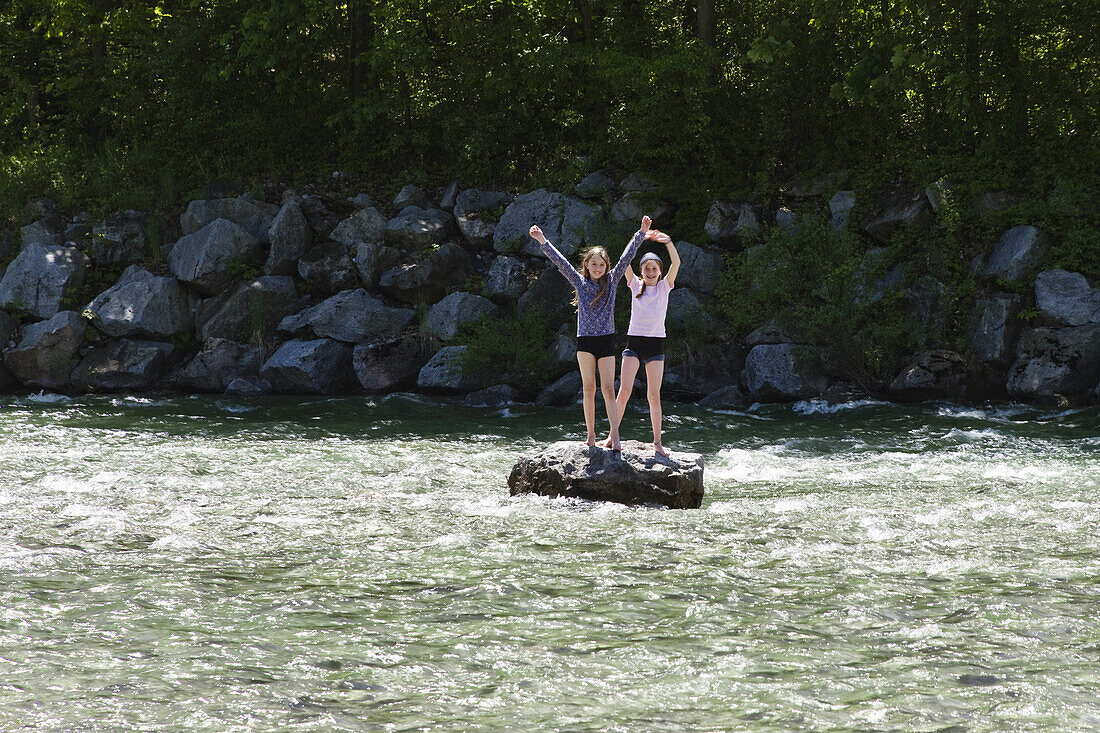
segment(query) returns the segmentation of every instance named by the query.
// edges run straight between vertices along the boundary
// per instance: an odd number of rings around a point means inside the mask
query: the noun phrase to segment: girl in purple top
[[[584,413],[587,430],[586,444],[591,447],[596,446],[595,423],[595,398],[597,370],[611,429],[606,446],[615,451],[621,450],[618,429],[620,418],[616,405],[614,389],[615,363],[613,338],[615,333],[614,312],[616,286],[650,229],[651,219],[644,215],[639,230],[634,236],[614,268],[610,268],[610,260],[605,248],[596,246],[587,250],[582,261],[582,272],[578,272],[560,252],[546,238],[538,226],[531,226],[530,234],[539,244],[541,249],[554,263],[574,288],[578,319],[577,358],[582,380]]]
[[[671,238],[666,234],[657,230],[650,230],[645,237],[665,244],[671,263],[667,275],[662,278],[661,257],[651,252],[642,256],[640,264],[641,277],[637,279],[629,265],[625,271],[627,284],[633,296],[627,348],[623,352],[620,386],[616,401],[616,412],[621,421],[641,364],[645,365],[647,390],[655,454],[668,457],[669,452],[662,444],[662,413],[660,391],[663,379],[664,359],[665,318],[669,296],[680,268],[680,258]],[[612,435],[618,436],[617,426],[613,426]]]

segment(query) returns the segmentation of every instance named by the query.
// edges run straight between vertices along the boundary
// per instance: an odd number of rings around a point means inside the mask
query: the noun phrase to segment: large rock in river
[[[546,496],[563,496],[598,501],[611,501],[629,505],[656,504],[671,508],[699,508],[704,493],[702,456],[674,451],[669,457],[656,456],[651,445],[635,441],[623,441],[621,455],[599,447],[588,447],[578,442],[563,441],[552,444],[534,456],[521,459],[513,468],[508,480],[510,494],[534,493]]]
[[[41,319],[51,318],[61,310],[62,301],[81,287],[84,282],[88,258],[76,248],[38,244],[25,245],[17,257],[9,264],[0,281],[0,307],[29,314]]]

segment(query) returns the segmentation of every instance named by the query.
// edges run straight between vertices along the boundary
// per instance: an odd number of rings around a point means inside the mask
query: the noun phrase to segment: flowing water
[[[551,440],[582,437],[580,406],[550,411],[520,405],[484,410],[415,397],[240,401],[214,397],[162,400],[41,396],[7,398],[0,410],[0,730],[377,730],[381,731],[1090,730],[1100,725],[1100,409],[1050,412],[1016,405],[979,409],[946,405],[800,404],[726,413],[668,404],[667,444],[704,454],[706,496],[699,510],[666,510],[507,494],[506,478],[515,459]],[[641,409],[628,413],[625,435],[644,439],[648,421]]]

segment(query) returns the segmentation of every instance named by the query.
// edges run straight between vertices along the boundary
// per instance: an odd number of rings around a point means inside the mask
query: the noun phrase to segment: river
[[[706,495],[699,510],[666,510],[507,494],[506,478],[515,459],[552,440],[582,437],[581,409],[479,408],[415,396],[291,399],[61,397],[47,394],[0,401],[0,730],[705,731],[856,730],[1056,731],[1100,729],[1100,409],[1046,410],[1032,407],[801,403],[727,412],[666,403],[666,445],[704,454]],[[649,423],[639,404],[624,422],[624,437],[645,439]]]

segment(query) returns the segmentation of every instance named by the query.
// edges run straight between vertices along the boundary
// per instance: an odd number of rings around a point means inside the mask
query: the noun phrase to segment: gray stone
[[[554,265],[548,265],[529,286],[527,290],[519,299],[516,306],[517,315],[522,316],[532,309],[538,309],[554,329],[570,321],[576,322],[576,309],[571,303],[575,292],[568,281],[561,274]]]
[[[464,364],[468,346],[447,346],[438,351],[419,372],[417,383],[420,389],[427,391],[453,393],[467,393],[483,388],[486,382],[483,375],[464,373]]]
[[[538,225],[549,240],[553,243],[567,256],[574,253],[561,243],[562,238],[561,233],[564,208],[564,196],[542,189],[519,196],[507,206],[494,230],[493,247],[495,251],[505,253],[522,252],[535,256],[541,256],[541,252],[536,241],[528,235],[531,225]]]
[[[1025,331],[1017,342],[1017,359],[1009,369],[1006,387],[1011,396],[1037,397],[1055,394],[1081,394],[1092,389],[1100,377],[1100,323],[1056,329],[1036,328]]]
[[[934,213],[923,191],[898,190],[884,193],[876,197],[876,204],[873,214],[863,222],[862,231],[883,244],[889,244],[894,234],[902,229],[924,229],[934,224]]]
[[[712,241],[720,245],[727,246],[736,244],[747,245],[760,239],[762,229],[755,210],[749,203],[715,200],[712,204],[705,226],[705,231]]]
[[[299,299],[293,278],[288,276],[265,276],[243,283],[214,307],[208,317],[201,321],[198,331],[201,341],[219,338],[242,342],[266,339],[274,333],[280,321],[298,309]]]
[[[299,202],[301,210],[316,238],[323,239],[328,239],[336,229],[344,220],[340,215],[330,209],[321,198],[315,196],[303,195]],[[381,232],[384,228],[385,218],[375,212],[381,223],[378,236],[370,241],[381,241]],[[354,231],[344,233],[354,242]]]
[[[350,247],[360,242],[382,242],[385,237],[388,221],[375,207],[365,207],[341,222],[331,231],[330,238]]]
[[[1003,233],[981,270],[981,274],[987,277],[1016,282],[1024,282],[1038,269],[1050,246],[1049,237],[1041,230],[1033,226],[1021,225],[1012,228]]]
[[[68,387],[71,373],[76,362],[76,355],[83,343],[86,328],[83,320],[75,311],[60,311],[47,320],[23,327],[20,342],[3,353],[4,365],[19,382],[27,386],[45,389],[56,390]]]
[[[620,182],[620,188],[625,192],[640,192],[653,190],[657,188],[656,183],[636,173],[631,173]]]
[[[415,387],[419,372],[428,361],[429,355],[425,350],[423,340],[414,335],[410,335],[394,339],[355,346],[353,353],[353,369],[360,384],[367,393],[386,393]]]
[[[666,315],[666,326],[676,332],[682,332],[686,331],[696,333],[712,331],[717,327],[717,321],[707,312],[703,302],[693,291],[685,287],[681,287],[677,285],[670,294]]]
[[[575,195],[583,199],[596,200],[601,200],[609,198],[615,186],[614,180],[603,171],[597,171],[588,175],[578,183],[574,190]]]
[[[762,344],[778,344],[791,343],[794,341],[773,321],[759,327],[750,333],[745,339],[745,345],[751,348]]]
[[[638,191],[625,193],[625,194],[612,203],[611,210],[611,218],[614,222],[635,224],[640,222],[642,216],[649,215],[653,221],[658,222],[662,220],[672,212],[664,202],[653,203],[654,195]]]
[[[957,353],[942,349],[934,349],[917,355],[902,369],[888,387],[888,391],[895,400],[908,402],[941,399],[960,399],[965,396],[967,384],[967,369],[965,360]]]
[[[219,219],[230,221],[247,232],[258,241],[267,243],[270,227],[280,209],[272,204],[243,197],[191,201],[180,219],[181,232],[185,235],[190,235],[198,232]]]
[[[373,207],[377,208],[372,198],[367,193],[363,192],[346,199],[351,205],[357,209],[361,209],[369,207]]]
[[[525,291],[527,287],[527,278],[521,260],[503,255],[495,258],[489,270],[486,280],[486,284],[482,292],[483,296],[499,303],[505,303],[518,299]]]
[[[668,457],[656,456],[651,446],[637,441],[623,441],[621,454],[598,447],[590,448],[575,441],[564,441],[552,444],[534,456],[521,459],[513,468],[508,480],[511,495],[530,493],[553,497],[566,497],[597,501],[608,501],[630,505],[658,505],[670,508],[699,508],[703,498],[703,461],[700,455],[673,451]]]
[[[397,248],[373,243],[362,242],[356,245],[354,260],[361,284],[370,291],[377,288],[382,273],[398,264],[405,254]]]
[[[463,402],[466,406],[477,407],[499,407],[520,401],[520,396],[516,389],[507,384],[499,384],[468,394]]]
[[[442,193],[439,208],[448,211],[452,211],[456,205],[457,198],[460,188],[460,182],[457,177],[447,184]]]
[[[606,243],[611,237],[611,231],[605,218],[603,208],[570,196],[563,201],[562,227],[558,249],[563,252],[576,252],[585,247]],[[538,249],[538,255],[543,254]]]
[[[924,191],[927,198],[934,212],[938,213],[940,209],[945,207],[952,203],[956,195],[954,182],[948,179],[941,179],[926,187]]]
[[[201,392],[219,393],[225,391],[230,383],[239,378],[256,377],[264,361],[264,353],[262,347],[246,345],[222,338],[207,339],[199,351],[184,368],[178,380],[178,384],[181,388]]]
[[[399,211],[407,207],[412,206],[422,209],[429,209],[431,206],[430,200],[424,191],[415,185],[410,183],[403,187],[395,197],[392,203],[393,209]]]
[[[682,241],[675,244],[681,260],[681,267],[675,283],[676,287],[686,287],[703,294],[712,295],[716,292],[719,278],[721,273],[724,269],[724,259],[718,254],[707,251],[688,242]]]
[[[455,221],[450,213],[437,209],[424,209],[413,206],[407,206],[395,217],[388,221],[385,231],[385,243],[408,250],[419,250],[444,241],[451,235]]]
[[[84,283],[88,257],[75,248],[32,244],[25,247],[8,266],[0,283],[0,308],[26,313],[39,318],[49,318],[59,312],[63,298],[75,293]]]
[[[920,331],[916,334],[923,345],[932,345],[942,341],[946,322],[946,293],[944,284],[929,276],[922,276],[905,289],[899,304],[912,323],[919,327]]]
[[[92,240],[87,252],[94,263],[101,267],[112,267],[133,265],[140,262],[148,246],[148,242],[145,230],[146,222],[146,214],[136,211],[129,210],[110,214],[103,222],[92,228]]]
[[[238,225],[226,219],[216,219],[199,230],[181,237],[174,245],[168,258],[169,269],[180,281],[207,295],[219,292],[230,286],[240,273],[234,271],[251,262],[259,262],[260,242],[256,237]]]
[[[680,358],[676,364],[666,367],[663,393],[676,398],[691,401],[699,399],[721,388],[738,384],[740,375],[744,368],[746,354],[745,350],[734,345],[718,343],[713,343],[691,350]]]
[[[718,389],[708,394],[698,402],[699,406],[714,409],[723,409],[738,410],[743,409],[749,405],[751,401],[750,397],[737,385],[729,385]]]
[[[989,363],[1006,364],[1013,356],[1011,349],[1017,332],[1017,317],[1020,307],[1020,297],[1009,294],[995,294],[978,299],[971,314],[966,334],[970,348],[981,361]]]
[[[855,192],[850,190],[843,190],[838,192],[829,200],[830,216],[830,227],[835,231],[842,231],[848,228],[850,216],[856,202]]]
[[[263,272],[267,275],[294,275],[298,269],[298,261],[308,250],[312,243],[312,231],[303,213],[299,202],[293,200],[284,204],[274,219],[269,232],[270,248]]]
[[[885,269],[890,252],[888,248],[881,247],[868,249],[852,275],[855,292],[854,300],[856,304],[865,305],[879,302],[887,295],[899,291],[903,286],[908,268],[908,264],[904,262],[888,270]]]
[[[472,323],[482,318],[494,315],[498,312],[497,306],[486,298],[466,292],[456,292],[448,295],[430,308],[422,327],[424,332],[445,342],[455,340],[462,326]]]
[[[1035,281],[1036,304],[1040,312],[1060,325],[1077,326],[1100,322],[1100,290],[1091,288],[1083,275],[1058,269],[1039,273]]]
[[[453,210],[459,231],[466,242],[474,249],[491,249],[496,225],[505,208],[513,199],[508,193],[470,189],[459,194]]]
[[[334,242],[325,242],[309,249],[298,261],[298,274],[314,291],[324,294],[330,294],[357,287],[360,283],[359,272],[349,253],[348,247],[342,243]]]
[[[303,338],[314,337],[333,339],[352,344],[392,338],[404,331],[415,317],[415,310],[407,308],[390,308],[362,288],[343,291],[314,306],[294,315],[286,316],[279,325],[279,330]]]
[[[576,364],[576,342],[574,338],[564,333],[558,333],[550,349],[550,353],[553,360],[556,364]]]
[[[154,341],[123,339],[96,346],[84,357],[71,375],[74,387],[95,392],[138,392],[148,390],[160,380],[170,366],[179,348],[171,344]]]
[[[748,388],[757,402],[780,402],[811,398],[817,396],[826,386],[824,368],[815,351],[809,347],[795,344],[763,344],[751,348],[746,359],[745,369]]]
[[[191,331],[194,321],[193,315],[194,305],[193,297],[172,277],[156,276],[137,265],[131,265],[124,272],[116,284],[96,297],[85,309],[94,315],[92,323],[100,331],[111,338],[138,337],[167,340]]]
[[[582,381],[579,371],[574,370],[567,373],[541,391],[537,397],[535,404],[540,407],[555,406],[562,406],[575,404],[582,400]]]
[[[385,294],[395,299],[414,304],[437,302],[445,295],[448,289],[462,285],[471,271],[472,257],[456,245],[447,243],[416,260],[399,265],[382,273],[379,282],[379,289]]]
[[[238,377],[229,382],[226,387],[225,394],[229,395],[245,397],[252,397],[270,394],[275,390],[269,381],[260,377]]]
[[[63,242],[63,228],[59,220],[55,217],[48,217],[20,228],[20,241],[22,249],[32,245],[48,247],[60,246]]]
[[[792,234],[797,232],[801,228],[798,215],[790,209],[785,207],[781,207],[777,210],[775,222],[777,226]]]
[[[274,391],[286,394],[333,394],[350,389],[355,383],[355,376],[351,366],[352,349],[349,345],[330,339],[292,340],[283,344],[261,367],[260,376],[270,382]]]

